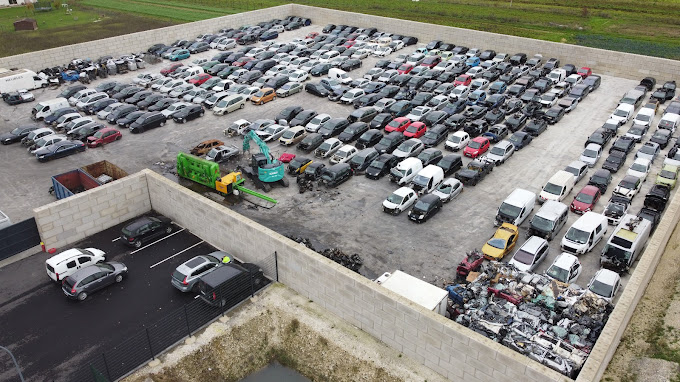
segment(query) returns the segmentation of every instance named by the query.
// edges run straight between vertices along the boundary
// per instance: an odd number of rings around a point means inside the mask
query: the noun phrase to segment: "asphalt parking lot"
[[[606,121],[623,94],[637,85],[637,81],[602,75],[602,85],[561,121],[533,140],[532,144],[518,152],[504,165],[497,168],[476,187],[467,187],[461,196],[444,206],[442,212],[423,225],[412,224],[404,214],[394,217],[381,212],[381,203],[397,186],[384,178],[375,182],[359,175],[336,188],[299,194],[292,177],[290,188],[275,188],[268,194],[280,202],[273,208],[257,208],[251,203],[241,203],[230,198],[224,202],[240,213],[282,234],[310,238],[316,248],[337,247],[348,253],[359,253],[365,261],[361,273],[370,278],[399,269],[438,285],[454,278],[455,268],[468,250],[481,247],[495,231],[493,222],[498,206],[516,187],[538,193],[550,176],[578,158],[589,135]],[[19,220],[30,216],[30,208],[54,201],[47,193],[51,176],[103,159],[109,160],[129,172],[150,168],[174,179],[175,158],[178,151],[187,151],[203,140],[216,138],[241,147],[241,139],[224,137],[221,132],[237,119],[274,118],[284,107],[297,105],[336,117],[345,117],[354,109],[350,106],[337,104],[304,92],[260,106],[248,104],[244,109],[225,116],[217,116],[207,113],[203,118],[181,125],[170,122],[164,127],[136,135],[125,132],[122,141],[48,163],[39,163],[17,145],[0,148],[0,158],[9,164],[0,168],[0,175],[9,182],[0,191],[0,204],[12,219]],[[6,129],[29,121],[31,103],[15,107],[0,106]],[[599,268],[599,255],[603,241],[592,252],[580,257],[585,269],[576,283],[584,286]],[[544,272],[559,253],[559,239],[579,216],[570,212],[567,224],[551,244],[551,251],[537,271]],[[594,212],[602,212],[614,188],[634,159],[631,154],[596,207]],[[320,32],[321,26],[313,26],[286,33],[277,40],[286,41],[303,36],[312,31]],[[129,80],[141,72],[158,72],[167,62],[105,80]],[[652,184],[667,149],[661,153],[641,192],[644,196]],[[363,67],[350,73],[350,77],[357,78],[370,69],[378,59],[373,57],[363,60]],[[276,158],[285,151],[303,155],[298,150],[273,143],[268,145]],[[36,91],[37,100],[53,99],[60,90]],[[233,170],[248,157],[222,164],[223,173]],[[587,182],[588,174],[564,201],[567,205]],[[221,197],[198,185],[190,187],[219,201]],[[642,205],[642,197],[637,196],[629,210],[636,214]],[[213,57],[215,50],[192,56],[188,61],[201,57]],[[528,220],[520,227],[522,235],[517,247],[523,244]],[[412,52],[416,47],[411,46],[389,56]],[[594,168],[601,168],[605,154]],[[618,131],[624,134],[631,122]],[[538,52],[527,50],[528,57]],[[586,64],[575,62],[576,68]],[[659,112],[652,126],[659,120]]]
[[[128,266],[129,276],[121,282],[91,294],[87,300],[81,302],[67,299],[59,285],[47,277],[44,262],[49,255],[41,253],[0,269],[0,277],[6,285],[0,297],[0,319],[3,328],[0,332],[0,343],[12,350],[22,368],[24,377],[30,381],[68,381],[68,375],[90,358],[107,350],[195,298],[194,293],[182,293],[170,285],[170,275],[178,265],[197,255],[208,254],[216,249],[177,225],[172,234],[136,250],[126,246],[117,240],[124,223],[99,233],[73,245],[76,248],[97,248],[106,252],[106,260],[121,262]],[[0,380],[5,381],[18,380],[8,357],[3,357]]]

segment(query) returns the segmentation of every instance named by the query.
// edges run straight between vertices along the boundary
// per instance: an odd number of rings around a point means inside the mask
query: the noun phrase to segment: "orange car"
[[[267,88],[263,88],[257,92],[251,97],[251,101],[253,104],[257,104],[261,105],[268,102],[276,99],[276,94],[274,88],[265,87]]]

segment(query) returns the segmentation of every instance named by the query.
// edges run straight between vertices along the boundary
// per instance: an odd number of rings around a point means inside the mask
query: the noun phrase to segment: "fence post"
[[[149,347],[152,358],[153,359],[155,359],[155,356],[153,351],[149,333],[148,328],[145,328],[146,335],[148,342]]]
[[[105,357],[105,353],[102,353],[102,357],[104,364],[106,373],[109,379],[110,380],[114,380],[111,377],[108,366],[108,364]]]
[[[275,277],[277,282],[279,281],[278,268],[278,255],[276,250],[274,254],[275,260]]]
[[[184,304],[184,308],[185,318],[188,334],[188,336],[191,336],[191,332],[189,324],[187,309],[187,307],[185,307],[189,304]]]
[[[253,276],[254,275],[250,274],[250,285],[251,293],[251,297],[254,297],[255,287],[254,289]]]

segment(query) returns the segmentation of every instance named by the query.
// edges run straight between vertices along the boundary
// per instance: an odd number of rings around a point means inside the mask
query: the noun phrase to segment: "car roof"
[[[412,188],[408,187],[402,187],[392,192],[395,194],[404,197],[402,196],[406,196],[409,193],[415,192]]]
[[[545,245],[547,242],[546,240],[540,237],[536,236],[531,236],[530,238],[526,240],[524,244],[522,245],[521,250],[523,250],[529,253],[535,254],[539,250],[541,246]]]
[[[571,254],[562,252],[557,258],[556,258],[552,265],[556,266],[560,268],[569,270],[574,263],[578,263],[579,261],[577,257]]]
[[[142,226],[143,225],[148,224],[152,220],[148,217],[141,217],[133,222],[126,226],[125,229],[130,230],[135,230]]]
[[[615,282],[620,279],[620,277],[617,273],[607,269],[601,269],[599,270],[598,270],[594,278],[596,280],[608,285],[614,285]]]
[[[68,259],[74,256],[80,255],[82,254],[80,249],[76,248],[71,248],[73,249],[70,249],[53,256],[46,260],[46,264],[47,263],[51,265],[55,265],[60,263],[67,259]]]

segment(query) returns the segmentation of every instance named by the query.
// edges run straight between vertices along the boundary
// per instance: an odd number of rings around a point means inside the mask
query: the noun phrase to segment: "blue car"
[[[502,94],[493,94],[488,97],[483,103],[488,107],[491,109],[499,107],[503,105],[506,99],[506,96]]]
[[[479,57],[474,56],[469,58],[465,61],[465,66],[470,67],[475,67],[480,65],[481,61]]]
[[[78,152],[83,152],[86,148],[85,144],[79,141],[71,141],[65,140],[53,144],[40,149],[35,152],[36,158],[41,162],[46,162],[52,159],[62,158]]]
[[[263,33],[260,37],[260,41],[264,41],[276,39],[279,35],[278,32],[269,30]]]
[[[507,89],[507,85],[505,82],[501,81],[497,81],[492,83],[489,87],[489,93],[492,94],[503,94],[505,93]]]
[[[188,58],[190,57],[190,52],[186,49],[181,49],[172,53],[169,57],[170,61],[176,61]]]
[[[476,105],[480,103],[484,103],[486,99],[487,95],[485,91],[483,90],[478,89],[473,92],[468,96],[467,103],[468,106]]]

